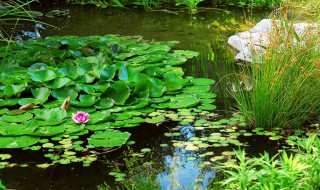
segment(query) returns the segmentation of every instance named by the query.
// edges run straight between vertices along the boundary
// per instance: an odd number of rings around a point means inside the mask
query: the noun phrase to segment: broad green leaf
[[[106,91],[105,93],[108,97],[114,101],[116,105],[124,105],[127,99],[129,98],[130,94],[130,89],[129,87],[125,85],[120,83],[115,83],[117,84],[112,84]]]
[[[44,137],[48,136],[52,136],[60,134],[64,132],[65,130],[65,129],[64,125],[56,125],[54,126],[47,126],[39,127],[32,133],[29,135],[36,136],[44,136]]]
[[[89,122],[88,120],[87,124],[94,124],[104,121],[108,120],[110,116],[110,112],[108,111],[97,111],[95,112],[91,114],[90,113]]]
[[[27,73],[31,76],[31,78],[32,80],[38,82],[46,82],[52,80],[56,78],[56,75],[54,71],[50,70],[41,70],[39,71],[31,71]]]
[[[193,82],[191,83],[198,86],[206,86],[214,84],[216,82],[212,79],[202,78],[193,78],[189,81]]]
[[[81,107],[89,107],[94,105],[99,99],[100,98],[93,95],[85,95],[81,94],[79,97],[79,101],[74,100],[70,103],[73,105]]]
[[[8,123],[4,125],[3,124],[1,125],[0,123],[1,128],[0,133],[5,136],[17,136],[26,135],[32,133],[39,125],[35,120],[31,120],[30,122],[22,124],[10,124]],[[6,130],[3,130],[4,129]]]
[[[16,95],[25,90],[25,84],[6,84],[3,90],[3,93],[10,96],[11,95]]]
[[[54,80],[46,82],[45,85],[47,87],[51,89],[57,89],[61,88],[65,86],[68,86],[73,84],[75,83],[68,78],[62,77],[58,77],[60,78],[55,78]]]
[[[88,142],[90,146],[91,145],[95,147],[110,147],[110,148],[114,147],[121,146],[126,143],[130,136],[130,133],[126,132],[122,132],[117,130],[107,129],[106,131],[98,133],[96,133],[90,136],[90,138],[88,138]]]
[[[65,87],[63,88],[57,89],[52,91],[51,95],[55,98],[58,99],[63,99],[63,100],[67,98],[69,95],[71,100],[74,100],[78,95],[77,91],[73,90],[75,89]]]
[[[50,89],[46,88],[47,87],[43,87],[41,88],[37,88],[33,89],[32,87],[31,91],[34,97],[35,98],[39,100],[41,104],[42,104],[48,100],[48,96],[49,97],[51,92]]]
[[[17,115],[3,115],[1,118],[2,121],[6,122],[15,123],[24,122],[29,120],[33,118],[33,114],[26,112],[25,113]]]
[[[7,137],[0,136],[0,148],[22,148],[31,146],[37,143],[40,139],[39,137],[27,136],[23,136],[11,137],[5,136]]]
[[[59,107],[60,108],[53,108],[40,110],[43,112],[39,112],[36,116],[35,118],[38,120],[42,120],[47,122],[51,121],[52,122],[58,122],[62,121],[66,118],[67,114],[66,110]]]

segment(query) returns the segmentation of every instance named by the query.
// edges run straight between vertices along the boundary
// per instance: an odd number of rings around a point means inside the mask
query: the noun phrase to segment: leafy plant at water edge
[[[320,93],[320,86],[319,75],[320,71],[319,63],[320,53],[316,50],[317,46],[318,40],[314,33],[310,30],[303,36],[299,37],[295,32],[292,25],[288,23],[283,23],[284,26],[275,27],[269,37],[270,42],[265,52],[254,60],[251,67],[246,68],[239,78],[240,81],[246,81],[252,84],[253,88],[252,91],[242,91],[233,93],[239,109],[253,126],[265,128],[290,127],[299,128],[310,116],[319,112],[320,108],[320,101],[318,97]],[[240,84],[241,82],[238,81],[234,83]]]
[[[5,60],[6,66],[4,71],[1,75],[0,90],[0,107],[5,107],[0,110],[0,148],[21,148],[35,150],[44,149],[53,152],[45,155],[54,162],[39,166],[45,167],[55,163],[83,162],[85,167],[97,158],[94,154],[82,155],[78,152],[92,148],[110,149],[123,145],[130,138],[130,133],[117,130],[117,128],[128,128],[136,126],[143,122],[154,123],[162,123],[167,117],[165,112],[153,116],[148,114],[159,109],[175,110],[183,108],[197,107],[203,110],[210,110],[215,108],[209,100],[215,98],[215,94],[208,92],[214,80],[189,77],[183,78],[183,72],[181,68],[175,66],[182,64],[189,58],[196,56],[196,52],[171,49],[175,42],[167,42],[149,43],[145,41],[141,41],[140,37],[123,37],[110,35],[108,36],[92,36],[79,38],[75,36],[53,37],[13,43],[10,47],[9,55]],[[75,124],[71,116],[79,111],[91,114],[89,120],[84,124]],[[69,110],[64,105],[66,100],[70,100]]]
[[[225,178],[215,182],[215,189],[221,188],[240,189],[311,189],[318,189],[319,185],[319,168],[320,164],[318,155],[319,143],[319,139],[315,133],[308,138],[302,138],[300,139],[296,137],[293,139],[299,139],[296,141],[291,141],[291,144],[297,146],[297,148],[292,149],[297,153],[288,155],[288,154],[285,150],[280,154],[273,157],[270,157],[268,153],[264,153],[261,157],[246,158],[244,149],[236,151],[237,162],[226,162],[216,168],[221,170]],[[305,159],[307,158],[313,158],[311,159]]]

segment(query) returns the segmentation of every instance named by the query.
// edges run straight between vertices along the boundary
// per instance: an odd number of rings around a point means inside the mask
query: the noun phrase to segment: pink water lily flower
[[[89,119],[89,117],[90,115],[84,112],[80,111],[79,110],[76,114],[72,114],[72,119],[77,123],[87,123]]]

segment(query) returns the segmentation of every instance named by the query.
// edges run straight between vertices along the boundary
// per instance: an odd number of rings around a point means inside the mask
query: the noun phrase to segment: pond
[[[246,10],[234,9],[230,10],[222,9],[200,9],[198,13],[194,15],[189,14],[187,10],[155,10],[147,11],[134,9],[130,10],[122,9],[99,9],[91,7],[70,6],[68,16],[51,18],[43,17],[38,19],[59,28],[48,27],[46,31],[41,32],[42,37],[72,35],[82,36],[116,34],[127,36],[141,35],[143,39],[158,41],[181,41],[173,48],[199,52],[199,56],[190,60],[182,66],[186,76],[210,78],[220,82],[211,89],[218,95],[215,104],[218,108],[211,113],[215,121],[221,121],[218,125],[223,125],[222,119],[231,117],[232,100],[226,90],[226,80],[219,80],[224,76],[238,70],[233,61],[233,55],[226,42],[229,36],[244,29],[245,23],[249,18],[257,21],[265,17],[268,13],[261,12],[252,18],[251,13]],[[178,143],[193,141],[215,135],[212,133],[221,131],[221,128],[214,128],[203,130],[199,126],[195,129],[199,123],[182,125],[177,122],[167,121],[159,125],[143,124],[129,130],[132,135],[129,140],[134,140],[135,144],[129,147],[134,151],[139,153],[141,149],[150,148],[152,153],[146,153],[145,160],[151,160],[159,165],[157,177],[163,189],[193,189],[197,187],[204,190],[214,175],[214,170],[205,170],[203,164],[212,161],[212,157],[220,155],[237,148],[237,142],[244,142],[247,146],[248,155],[257,155],[264,151],[277,152],[277,142],[270,142],[267,137],[252,135],[238,137],[233,145],[221,146],[213,146],[197,151],[187,151]],[[114,178],[109,175],[110,169],[105,163],[106,161],[121,160],[125,147],[109,153],[102,154],[100,159],[89,166],[84,168],[81,164],[56,165],[45,169],[34,167],[31,163],[36,163],[42,159],[42,155],[33,152],[16,150],[8,151],[14,158],[13,163],[29,163],[29,167],[8,167],[0,170],[0,178],[7,188],[23,190],[24,189],[87,189],[96,189],[96,186],[105,182],[113,186]],[[53,9],[66,9],[57,5],[56,7],[34,7],[38,11],[47,12]],[[20,26],[24,29],[33,29],[31,25]],[[211,153],[211,157],[202,156],[206,153]]]

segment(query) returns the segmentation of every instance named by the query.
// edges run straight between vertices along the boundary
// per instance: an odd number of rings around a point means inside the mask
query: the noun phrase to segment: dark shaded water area
[[[269,12],[250,12],[240,9],[227,10],[215,9],[200,9],[198,13],[194,15],[189,14],[187,10],[176,10],[169,12],[162,10],[143,11],[135,9],[131,10],[117,9],[100,9],[92,7],[86,7],[71,6],[69,15],[55,18],[42,17],[38,19],[55,27],[48,26],[46,30],[41,32],[42,37],[51,36],[74,35],[81,36],[115,34],[132,36],[133,35],[141,35],[143,39],[159,41],[169,41],[176,40],[181,42],[174,49],[192,50],[199,52],[199,56],[190,60],[182,66],[186,76],[210,78],[220,82],[211,89],[219,95],[215,104],[220,118],[227,117],[232,110],[232,100],[226,91],[226,80],[219,80],[225,76],[238,70],[234,63],[233,55],[226,42],[229,36],[243,29],[248,18],[258,21],[267,16]],[[196,136],[204,136],[210,134],[202,131],[191,131],[179,137],[165,137],[164,133],[175,127],[178,123],[172,122],[157,125],[145,124],[129,130],[132,134],[131,139],[137,143],[129,147],[135,151],[139,151],[143,148],[152,148],[152,158],[146,158],[158,163],[159,173],[157,177],[163,189],[194,189],[196,180],[201,177],[200,188],[205,190],[210,180],[214,175],[214,171],[206,172],[199,168],[199,164],[207,160],[196,155],[208,151],[213,151],[215,155],[220,155],[222,151],[237,149],[236,146],[210,148],[196,152],[188,152],[181,148],[173,146],[172,139],[187,139]],[[68,190],[89,189],[96,189],[96,186],[106,182],[113,186],[114,178],[109,176],[110,168],[105,164],[105,160],[120,160],[126,148],[121,148],[110,153],[102,154],[100,160],[94,163],[89,167],[84,167],[80,164],[58,165],[44,169],[31,166],[44,157],[33,151],[9,151],[16,160],[11,161],[17,163],[30,162],[29,167],[19,167],[7,168],[0,170],[0,178],[7,188],[26,190],[31,189],[64,189]],[[247,149],[248,155],[257,155],[265,151],[275,153],[278,146],[276,142],[270,142],[267,137],[259,136],[252,136],[248,137],[240,137],[239,141],[247,142]],[[66,7],[42,5],[33,7],[36,10],[45,13],[53,9],[66,9]],[[18,25],[18,29],[32,30],[33,24]],[[169,144],[166,148],[160,147],[162,143]],[[191,156],[195,156],[197,160],[187,160]],[[171,165],[176,165],[173,173]]]

